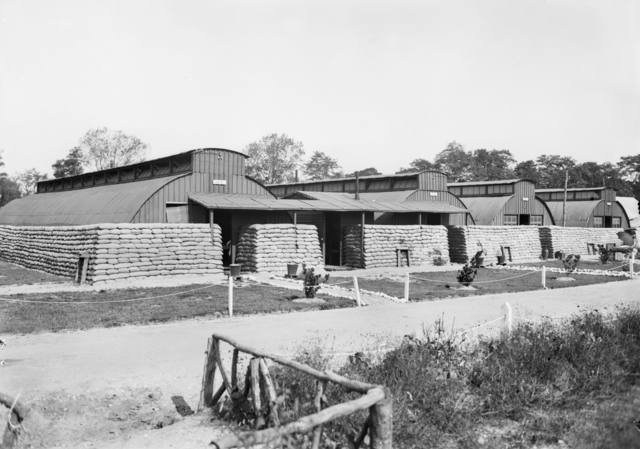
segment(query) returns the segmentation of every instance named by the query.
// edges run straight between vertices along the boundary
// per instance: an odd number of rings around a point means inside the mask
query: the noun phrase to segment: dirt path
[[[640,279],[630,281],[564,289],[462,298],[420,303],[375,305],[370,307],[212,320],[193,320],[142,327],[135,326],[64,333],[8,336],[6,348],[0,354],[7,364],[0,367],[0,391],[13,395],[22,390],[25,397],[35,398],[51,392],[64,391],[70,394],[89,394],[119,390],[153,388],[158,390],[166,397],[181,395],[193,409],[197,404],[206,339],[213,332],[220,332],[236,338],[246,344],[272,352],[285,353],[298,342],[314,337],[335,338],[335,350],[347,352],[358,350],[368,341],[372,340],[371,334],[387,333],[398,336],[420,331],[424,324],[431,324],[441,316],[450,327],[454,320],[456,328],[467,328],[499,316],[501,305],[508,300],[513,307],[515,319],[532,318],[540,315],[567,316],[586,307],[600,308],[622,303],[638,303]],[[183,423],[176,430],[190,426]]]

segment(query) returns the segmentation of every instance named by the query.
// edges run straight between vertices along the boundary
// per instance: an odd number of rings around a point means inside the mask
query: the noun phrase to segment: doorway
[[[223,251],[222,263],[224,267],[228,267],[232,262],[231,247],[232,233],[233,235],[232,224],[232,211],[216,209],[214,212],[214,223],[220,226]]]
[[[342,239],[341,224],[341,218],[339,213],[333,212],[325,212],[325,234],[326,238],[325,243],[325,265],[340,266],[341,260],[341,243]]]
[[[518,223],[521,225],[526,225],[526,226],[530,225],[530,215],[528,214],[521,214],[519,217],[520,222]]]
[[[612,228],[612,217],[610,216],[605,216],[604,219],[604,227],[607,228]]]

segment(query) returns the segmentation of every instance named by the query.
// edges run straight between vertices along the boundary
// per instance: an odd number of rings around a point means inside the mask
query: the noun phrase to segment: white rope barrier
[[[531,275],[537,273],[537,271],[533,271],[520,275],[496,280],[482,281],[473,281],[472,284],[487,283],[500,282],[504,281],[518,278]],[[421,278],[414,276],[410,276],[410,278],[423,281],[430,282],[446,284],[452,283],[454,281],[443,281],[428,279]]]

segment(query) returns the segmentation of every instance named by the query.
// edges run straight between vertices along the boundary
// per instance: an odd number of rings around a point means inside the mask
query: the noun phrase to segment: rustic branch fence
[[[219,449],[244,447],[281,441],[289,435],[313,431],[312,448],[318,449],[325,423],[342,418],[359,411],[369,410],[369,415],[358,435],[354,438],[348,434],[349,447],[358,449],[369,433],[371,449],[392,449],[392,397],[387,387],[351,380],[330,371],[320,371],[303,364],[257,350],[220,334],[213,334],[208,340],[198,412],[206,407],[214,407],[226,392],[232,400],[251,400],[256,415],[255,424],[256,430],[242,433],[225,435],[211,443]],[[316,378],[316,393],[314,402],[317,413],[300,418],[293,422],[281,425],[276,389],[266,363],[266,359]],[[329,405],[325,395],[328,382],[338,385],[348,392],[356,392],[364,395],[357,399],[334,405]],[[240,391],[238,383],[238,360],[240,352],[253,356],[246,373],[243,391]],[[234,348],[232,358],[230,376],[223,366],[220,350],[220,341],[226,342]],[[214,393],[214,378],[218,370],[222,379],[222,384]],[[267,416],[262,416],[262,398],[267,398],[269,406]],[[267,423],[270,427],[259,431]]]

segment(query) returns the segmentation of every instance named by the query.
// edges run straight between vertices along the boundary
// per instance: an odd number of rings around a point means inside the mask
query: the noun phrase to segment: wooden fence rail
[[[347,434],[349,447],[358,449],[368,433],[370,438],[370,447],[374,449],[392,449],[392,397],[387,387],[351,380],[330,371],[320,371],[303,364],[257,350],[220,334],[214,334],[209,338],[206,352],[198,412],[206,407],[213,407],[226,392],[232,400],[251,398],[255,415],[255,431],[224,435],[211,443],[219,449],[228,449],[238,447],[248,447],[259,444],[276,443],[293,434],[313,431],[312,448],[317,449],[320,443],[324,424],[347,416],[358,411],[369,410],[369,415],[360,432],[355,438]],[[314,401],[316,413],[300,418],[293,422],[281,425],[276,389],[264,359],[269,359],[279,364],[316,378],[316,393]],[[329,405],[324,395],[328,381],[337,384],[348,392],[357,392],[364,395],[357,399],[334,405]],[[253,356],[246,373],[243,391],[239,391],[237,380],[237,370],[239,351]],[[220,353],[220,341],[226,342],[234,348],[232,359],[231,376],[225,371]],[[213,391],[216,371],[220,372],[222,383],[217,391]],[[268,400],[268,416],[262,416],[262,399]],[[267,425],[266,429],[258,430]]]

